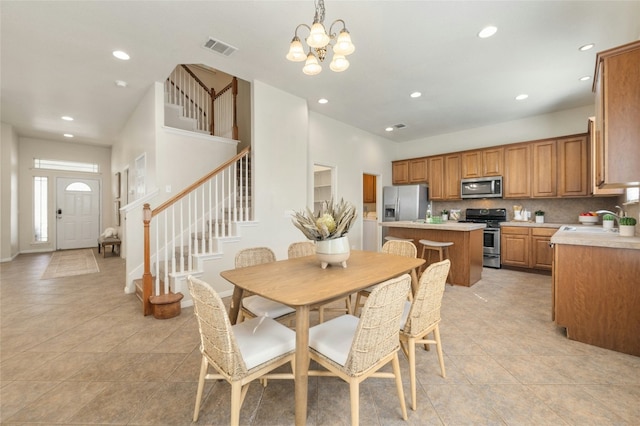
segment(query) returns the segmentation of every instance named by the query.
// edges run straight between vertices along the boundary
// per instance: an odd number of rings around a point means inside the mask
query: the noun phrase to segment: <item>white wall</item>
[[[588,129],[587,121],[589,117],[594,115],[594,105],[531,117],[462,131],[425,138],[403,143],[398,143],[393,160],[427,156],[478,148],[535,140],[582,133],[586,133]]]
[[[111,160],[111,147],[61,142],[49,140],[26,138],[19,138],[18,150],[19,178],[19,210],[21,218],[19,226],[19,251],[23,253],[55,250],[56,232],[56,177],[72,177],[92,179],[99,179],[101,183],[101,218],[100,227],[103,229],[113,223],[113,205],[112,182],[110,170]],[[49,241],[44,243],[37,243],[33,241],[33,226],[32,222],[33,202],[33,176],[48,177],[49,235]],[[33,164],[34,158],[83,162],[99,164],[99,174],[39,169],[34,169]]]
[[[362,249],[363,186],[362,177],[363,173],[377,175],[377,199],[381,199],[381,188],[386,185],[391,185],[391,159],[395,148],[393,143],[387,140],[319,114],[310,112],[309,137],[310,152],[308,164],[308,173],[312,175],[314,163],[333,166],[337,177],[337,185],[335,192],[337,199],[343,198],[355,205],[358,211],[358,217],[348,235],[352,248]],[[310,198],[314,194],[311,181],[307,189]],[[308,199],[308,205],[312,206],[312,199]],[[381,203],[377,203],[380,207],[379,216],[381,212]]]
[[[12,125],[4,123],[0,123],[0,237],[0,262],[9,261],[19,254],[19,225],[18,204],[19,200],[18,169],[18,137]]]

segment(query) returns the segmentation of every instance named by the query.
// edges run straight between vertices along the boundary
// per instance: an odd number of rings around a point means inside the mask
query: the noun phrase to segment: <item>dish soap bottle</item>
[[[426,216],[426,220],[425,218],[426,223],[431,223],[432,221],[432,206],[431,202],[429,202],[427,207]]]

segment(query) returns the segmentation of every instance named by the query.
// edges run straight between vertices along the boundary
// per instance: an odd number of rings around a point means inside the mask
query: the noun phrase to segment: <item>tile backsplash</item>
[[[492,199],[449,201],[433,201],[433,211],[438,212],[442,210],[461,209],[463,218],[466,208],[505,208],[507,211],[508,220],[513,220],[513,205],[520,205],[525,209],[531,211],[533,217],[533,213],[537,210],[543,210],[545,213],[545,222],[550,223],[577,224],[579,214],[588,211],[594,211],[604,209],[616,212],[615,205],[621,205],[621,200],[616,197],[594,197],[590,198],[535,199]],[[624,210],[631,216],[634,209],[630,206]],[[638,215],[638,209],[636,206],[634,218]]]

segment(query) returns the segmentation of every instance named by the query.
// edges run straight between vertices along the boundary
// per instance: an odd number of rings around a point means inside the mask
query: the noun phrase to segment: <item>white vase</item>
[[[536,223],[544,223],[544,216],[542,215],[536,215],[535,218]]]
[[[443,222],[448,221],[448,214],[443,214],[442,213],[441,218]]]
[[[346,262],[350,255],[350,248],[347,236],[343,236],[338,238],[320,241],[316,241],[316,257],[321,263],[322,270],[324,269],[330,264],[339,264],[345,269],[347,266]]]
[[[633,237],[635,233],[635,226],[631,225],[620,225],[619,228],[619,232],[620,236],[631,237]]]
[[[606,229],[613,229],[614,225],[614,221],[612,220],[603,220],[603,228]]]

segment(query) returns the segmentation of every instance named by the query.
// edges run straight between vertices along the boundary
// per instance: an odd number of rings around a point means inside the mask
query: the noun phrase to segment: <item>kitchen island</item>
[[[429,223],[409,221],[396,221],[394,222],[381,222],[380,226],[386,229],[386,235],[401,238],[411,238],[418,249],[418,257],[422,251],[422,246],[419,242],[420,239],[454,243],[448,249],[451,262],[451,269],[449,283],[469,287],[481,279],[483,264],[483,230],[487,226],[483,223],[460,223],[453,221],[448,221],[441,223]],[[432,257],[431,262],[438,261]]]
[[[568,338],[574,340],[620,352],[640,356],[640,237],[621,237],[615,232],[607,232],[599,226],[586,226],[572,225],[561,227],[551,239],[554,249],[553,291],[552,298],[552,316],[558,326],[564,327]]]

